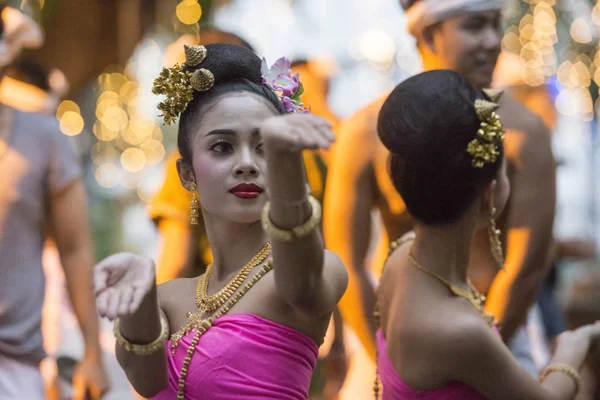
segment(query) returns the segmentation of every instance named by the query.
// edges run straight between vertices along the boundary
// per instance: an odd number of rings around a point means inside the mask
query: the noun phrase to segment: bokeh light
[[[192,25],[198,23],[202,15],[202,9],[199,3],[195,0],[184,0],[176,6],[176,15],[179,20],[183,23],[187,25]]]
[[[137,148],[131,148],[125,149],[121,155],[121,164],[126,171],[133,172],[139,172],[145,167],[146,163],[146,158],[144,152]]]
[[[99,165],[95,172],[95,178],[99,185],[105,188],[112,188],[116,186],[120,183],[121,177],[121,172],[119,168],[115,164],[109,163],[106,163]]]
[[[64,113],[68,111],[71,111],[76,113],[79,114],[81,113],[80,108],[75,102],[68,100],[63,100],[59,105],[56,112],[56,117],[59,121],[60,120]]]
[[[592,35],[591,28],[585,20],[581,18],[577,18],[572,24],[570,29],[570,33],[573,40],[579,43],[588,43],[592,41]]]
[[[58,122],[60,122],[59,126],[62,133],[68,136],[75,136],[81,133],[84,127],[84,121],[81,115],[74,111],[65,111]]]

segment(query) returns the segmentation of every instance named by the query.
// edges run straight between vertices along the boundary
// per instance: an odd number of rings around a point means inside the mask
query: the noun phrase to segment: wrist
[[[97,360],[101,359],[102,355],[102,349],[98,342],[94,343],[96,344],[88,344],[86,343],[84,350],[84,356],[83,358],[87,360]]]

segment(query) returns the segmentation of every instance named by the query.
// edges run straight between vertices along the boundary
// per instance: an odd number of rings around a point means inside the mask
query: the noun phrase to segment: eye
[[[211,144],[209,150],[214,151],[214,152],[223,154],[231,152],[233,150],[233,146],[230,143],[223,139],[220,139]]]
[[[265,151],[264,150],[263,142],[260,142],[256,147],[256,151],[261,154]]]
[[[485,19],[479,18],[470,18],[463,24],[463,28],[466,30],[470,31],[475,32],[479,31],[483,29],[486,23]]]

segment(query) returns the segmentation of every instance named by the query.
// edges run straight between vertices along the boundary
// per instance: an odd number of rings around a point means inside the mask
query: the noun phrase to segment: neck
[[[226,220],[220,217],[203,212],[205,226],[213,257],[214,273],[218,281],[227,279],[231,274],[237,272],[257,254],[267,241],[267,237],[264,232],[260,221],[249,223],[237,223]]]
[[[424,45],[419,45],[418,47],[421,57],[423,65],[423,71],[425,72],[434,70],[445,69],[454,70],[451,68],[443,60]],[[478,85],[472,84],[478,89],[483,89]]]
[[[460,221],[454,224],[441,226],[428,226],[420,224],[414,228],[416,236],[413,244],[412,251],[415,258],[418,262],[426,268],[438,274],[457,286],[463,286],[467,280],[467,274],[472,242],[475,232],[472,223],[462,222]]]
[[[439,57],[424,44],[418,42],[417,47],[422,60],[423,68],[424,72],[429,71],[441,69],[445,69],[446,66],[442,59]]]

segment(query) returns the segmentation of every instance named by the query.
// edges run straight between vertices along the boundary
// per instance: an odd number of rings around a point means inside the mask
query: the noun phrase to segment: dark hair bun
[[[446,70],[435,70],[411,77],[396,87],[385,101],[379,114],[378,133],[382,142],[391,153],[391,174],[393,182],[414,218],[424,223],[437,224],[453,222],[465,212],[482,190],[483,186],[495,178],[503,156],[494,164],[487,164],[482,168],[473,168],[471,155],[466,151],[469,142],[476,137],[480,124],[473,104],[477,98],[483,98],[483,94],[476,90],[460,75],[455,72]]]
[[[247,80],[257,84],[262,84],[261,67],[261,60],[251,49],[237,45],[221,43],[215,43],[206,45],[206,57],[198,66],[191,67],[185,63],[184,71],[188,71],[192,72],[198,69],[203,68],[209,70],[213,75],[215,80],[214,85],[220,85],[231,82]]]

